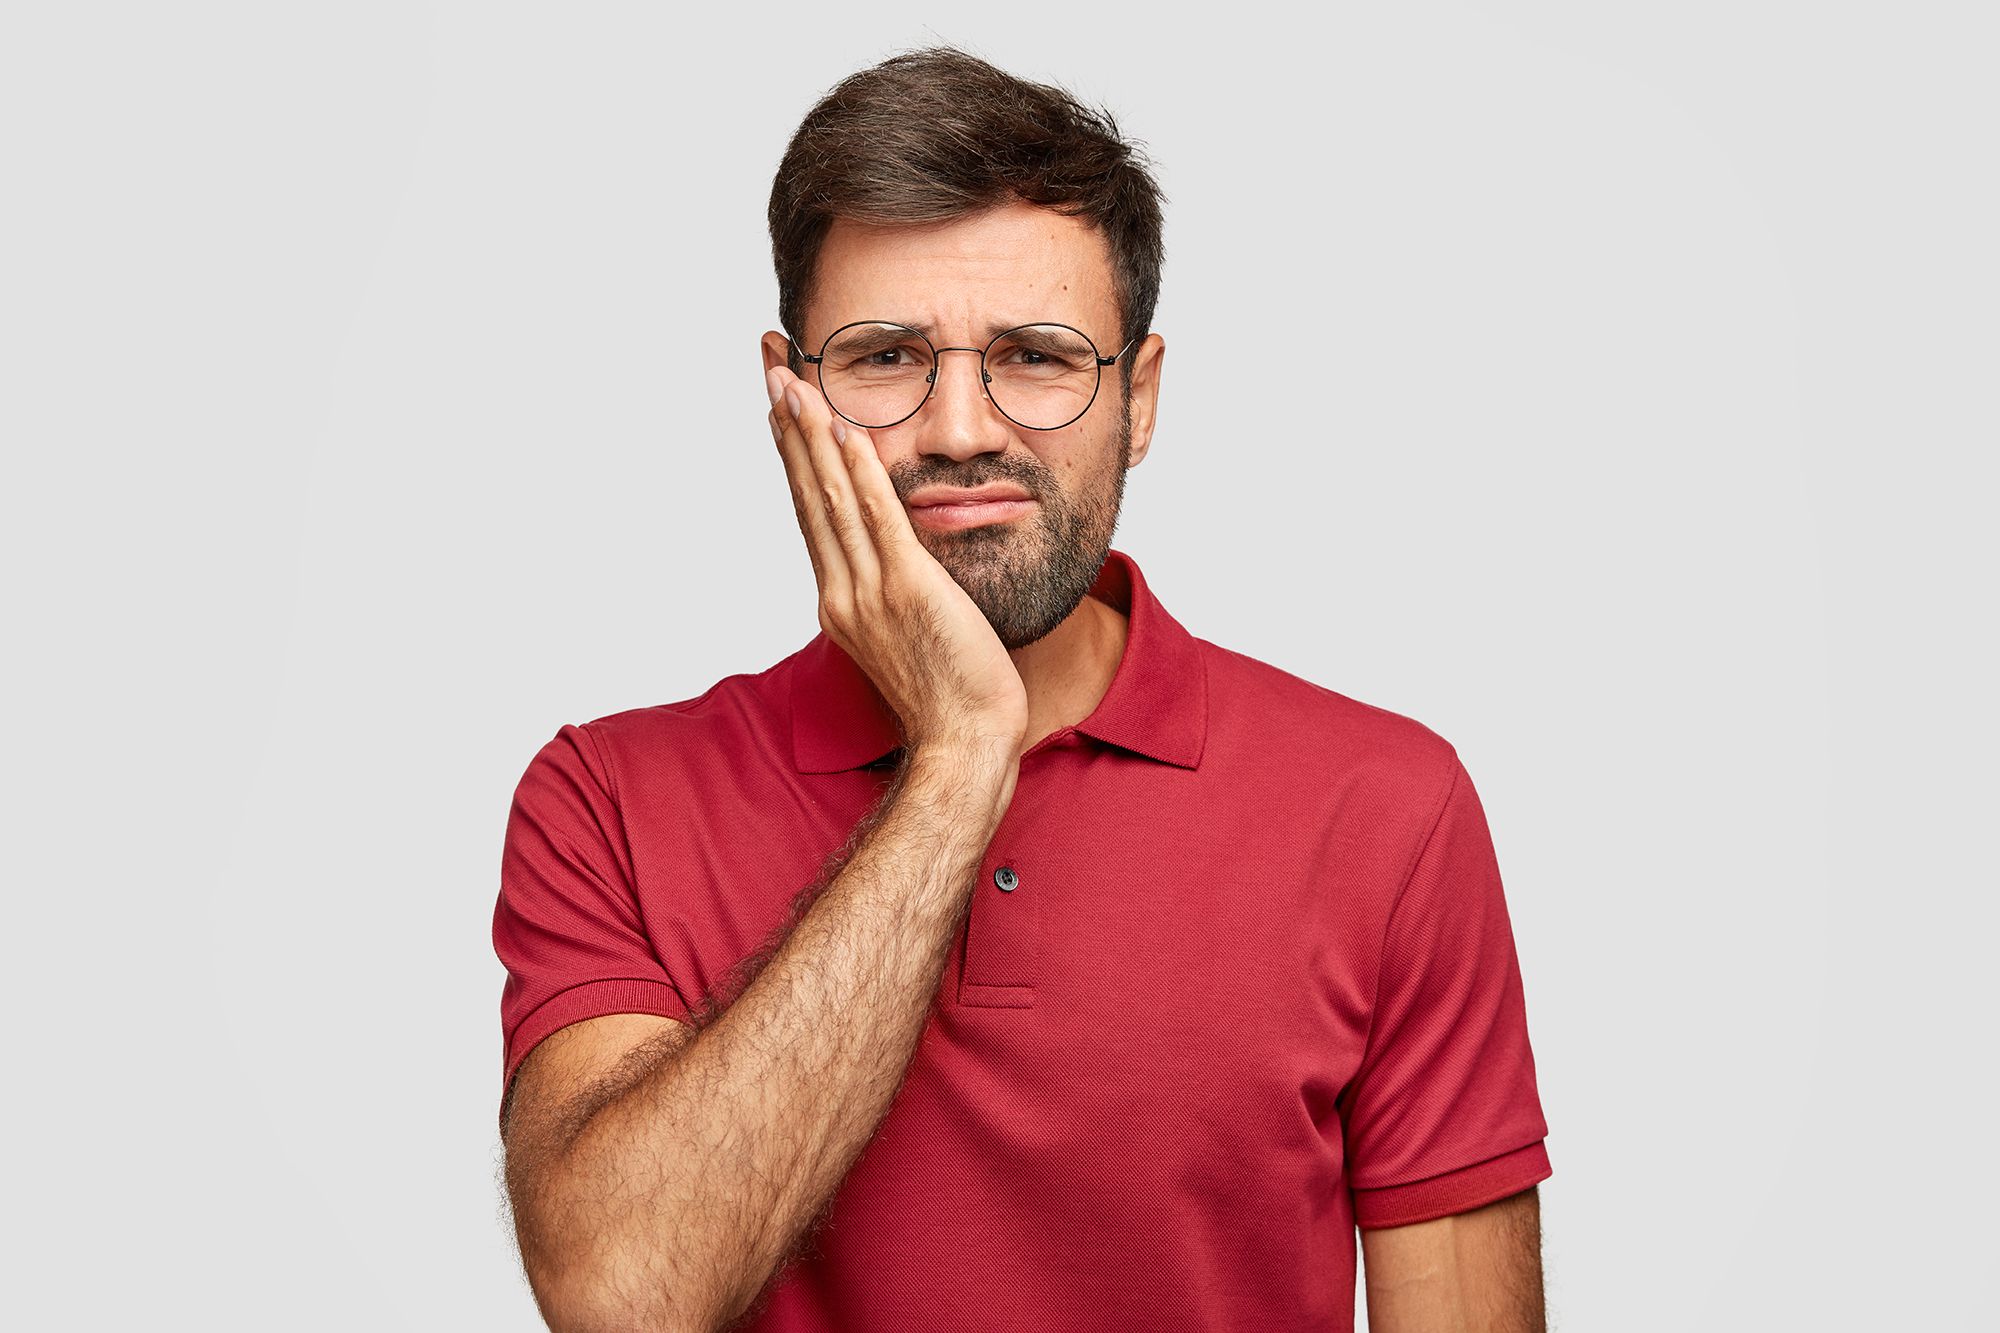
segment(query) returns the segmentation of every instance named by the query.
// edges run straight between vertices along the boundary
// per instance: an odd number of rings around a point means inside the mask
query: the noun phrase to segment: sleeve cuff
[[[1470,1210],[1524,1190],[1553,1175],[1544,1142],[1540,1140],[1492,1159],[1415,1182],[1379,1188],[1352,1190],[1356,1227],[1371,1229],[1407,1225]]]
[[[689,1010],[673,986],[658,981],[642,979],[610,979],[583,983],[558,992],[529,1013],[514,1030],[505,1045],[500,1106],[502,1128],[508,1090],[521,1063],[536,1044],[559,1029],[590,1018],[619,1013],[643,1013],[689,1021]]]

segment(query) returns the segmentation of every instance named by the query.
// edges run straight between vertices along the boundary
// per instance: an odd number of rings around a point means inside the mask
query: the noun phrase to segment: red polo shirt
[[[1023,756],[1015,796],[977,872],[970,912],[906,1079],[880,1130],[843,1183],[811,1257],[794,1264],[753,1326],[759,1330],[1351,1328],[1357,1226],[1395,1226],[1465,1210],[1527,1188],[1550,1174],[1516,956],[1500,876],[1478,796],[1452,745],[1424,726],[1190,635],[1155,598],[1130,555],[1112,549],[1091,592],[1129,614],[1128,642],[1108,692],[1088,719],[1044,738]],[[492,941],[505,966],[503,1087],[532,1046],[561,1026],[616,1011],[682,1016],[774,927],[888,781],[898,736],[892,715],[865,674],[824,633],[765,672],[728,676],[699,697],[564,726],[527,767],[510,813]]]

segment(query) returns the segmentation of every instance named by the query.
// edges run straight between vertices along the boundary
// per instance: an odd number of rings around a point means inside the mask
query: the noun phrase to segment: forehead
[[[1079,327],[1097,341],[1116,343],[1116,307],[1108,242],[1092,224],[1042,207],[1014,202],[946,223],[917,227],[879,227],[838,219],[830,227],[818,259],[812,296],[804,315],[807,340],[822,338],[839,324],[878,318],[929,327],[934,340],[982,342],[993,332],[1013,324],[1050,320]]]

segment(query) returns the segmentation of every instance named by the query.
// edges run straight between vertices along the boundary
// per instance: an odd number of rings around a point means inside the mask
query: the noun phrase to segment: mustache
[[[891,477],[900,498],[906,499],[913,492],[923,487],[932,486],[973,489],[992,483],[1004,483],[1017,485],[1039,500],[1047,488],[1040,475],[1028,475],[1016,470],[941,471],[926,469],[921,472],[906,472]]]

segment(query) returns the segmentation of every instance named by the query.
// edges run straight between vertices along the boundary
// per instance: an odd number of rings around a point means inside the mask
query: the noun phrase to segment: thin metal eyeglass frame
[[[788,332],[787,341],[803,362],[817,367],[816,375],[822,396],[836,413],[853,424],[869,430],[888,429],[912,418],[926,405],[934,392],[941,354],[952,351],[977,353],[981,361],[981,388],[988,400],[1003,417],[1024,429],[1043,431],[1063,429],[1081,419],[1090,409],[1101,390],[1103,368],[1113,365],[1147,335],[1143,333],[1134,337],[1111,357],[1098,356],[1095,342],[1079,328],[1051,321],[1039,321],[1010,328],[997,333],[983,348],[961,347],[936,348],[921,331],[893,321],[863,320],[854,321],[833,330],[824,341],[820,355],[805,354]],[[993,378],[986,367],[986,353],[1001,339],[1023,328],[1054,327],[1074,333],[1090,347],[1097,367],[1097,376],[1091,398],[1075,416],[1057,426],[1037,427],[1018,421],[1000,407],[987,387]],[[931,353],[932,368],[928,375],[925,396],[905,417],[882,425],[871,425],[857,421],[835,406],[824,384],[824,355],[834,338],[847,328],[876,325],[905,329],[924,342]]]

